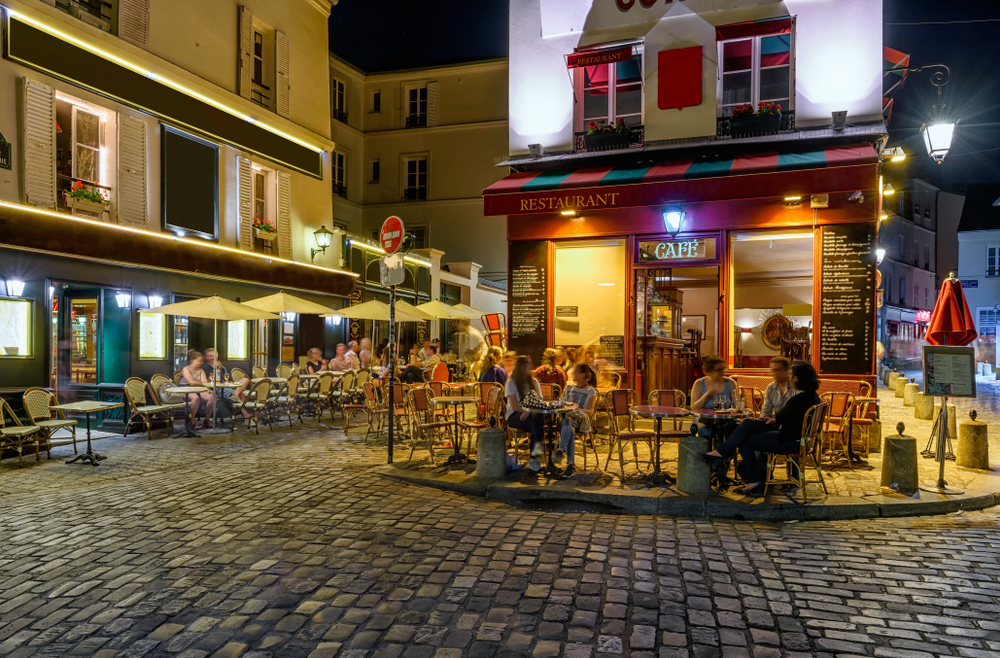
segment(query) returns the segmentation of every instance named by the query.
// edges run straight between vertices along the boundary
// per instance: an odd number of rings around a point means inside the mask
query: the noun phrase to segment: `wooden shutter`
[[[290,176],[287,172],[277,171],[277,201],[276,205],[278,250],[278,257],[291,260],[293,256],[290,205]]]
[[[251,99],[251,88],[253,65],[252,51],[253,47],[253,18],[251,13],[246,7],[241,5],[238,10],[238,37],[239,47],[238,70],[238,94],[247,99]]]
[[[118,113],[118,171],[117,194],[118,216],[119,223],[126,226],[144,229],[148,228],[146,164],[147,159],[146,138],[146,122],[122,113]]]
[[[118,36],[138,46],[147,47],[148,37],[149,0],[120,0],[118,23]]]
[[[426,126],[438,126],[438,82],[429,82],[427,85],[427,115]]]
[[[242,156],[237,156],[238,190],[238,224],[239,246],[242,250],[252,251],[254,244],[252,225],[253,220],[252,209],[252,181],[251,160]]]
[[[275,31],[275,59],[276,111],[280,116],[289,117],[290,113],[289,97],[290,91],[289,68],[289,40],[283,32]]]
[[[25,203],[42,208],[57,209],[56,174],[56,113],[54,89],[37,81],[23,78],[23,131],[22,148],[23,190]]]

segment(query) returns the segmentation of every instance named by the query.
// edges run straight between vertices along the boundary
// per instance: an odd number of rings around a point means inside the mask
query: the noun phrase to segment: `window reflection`
[[[77,384],[97,383],[98,305],[98,300],[94,298],[75,298],[70,301],[71,363],[70,382]]]

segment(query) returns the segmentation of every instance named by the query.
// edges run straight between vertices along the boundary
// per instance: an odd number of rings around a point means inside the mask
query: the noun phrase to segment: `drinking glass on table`
[[[224,381],[227,383],[229,383],[230,379],[230,375],[228,371],[227,370],[224,374]]]

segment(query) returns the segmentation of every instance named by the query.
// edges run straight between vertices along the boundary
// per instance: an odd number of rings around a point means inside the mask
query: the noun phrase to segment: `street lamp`
[[[674,237],[680,232],[681,225],[686,213],[680,206],[672,205],[665,207],[662,211],[662,216],[665,228],[667,233]]]
[[[880,265],[885,256],[886,252],[887,251],[883,248],[878,248],[876,249],[877,261]]]
[[[942,98],[943,88],[950,80],[951,75],[950,68],[942,64],[933,64],[920,67],[890,69],[885,73],[894,72],[900,73],[911,72],[918,72],[928,69],[942,69],[935,72],[931,76],[931,82],[937,89],[937,102],[933,107],[932,111],[927,123],[923,124],[920,129],[928,154],[937,164],[941,164],[949,151],[957,121],[952,121],[946,117],[944,112],[945,106]]]
[[[318,249],[311,249],[311,259],[314,260],[316,254],[321,252],[325,254],[326,250],[331,244],[333,233],[325,228],[325,224],[321,226],[318,230],[314,231],[314,236]]]

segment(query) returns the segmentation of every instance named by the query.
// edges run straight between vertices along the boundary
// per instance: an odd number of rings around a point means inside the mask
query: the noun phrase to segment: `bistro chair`
[[[266,369],[260,366],[252,366],[252,379],[261,379],[267,377]]]
[[[40,461],[40,455],[41,445],[46,437],[44,430],[36,425],[24,426],[6,401],[0,398],[0,452],[5,449],[17,450],[19,467],[23,467],[23,447],[34,443],[36,457],[36,461]]]
[[[78,451],[76,441],[76,429],[77,421],[66,419],[62,411],[58,411],[54,419],[49,407],[53,402],[58,403],[55,395],[46,389],[35,387],[25,390],[22,399],[22,403],[31,424],[41,428],[45,436],[48,456],[51,460],[51,446],[56,445],[68,445],[72,443],[75,455]],[[69,429],[72,435],[71,439],[54,444],[52,437],[55,431],[64,428]]]
[[[539,383],[542,399],[546,401],[553,401],[559,399],[562,389],[558,384],[544,383]]]
[[[124,382],[125,396],[130,414],[123,433],[126,437],[133,422],[138,418],[144,422],[148,439],[151,440],[151,432],[152,418],[157,417],[166,420],[172,433],[173,427],[173,419],[174,405],[156,403],[151,405],[146,404],[147,383],[142,379],[137,377],[130,377]]]
[[[490,427],[489,422],[490,416],[499,419],[503,412],[502,404],[503,398],[503,386],[497,383],[477,383],[473,385],[478,400],[475,406],[475,420],[463,420],[459,422],[460,430],[464,433],[468,433],[468,449],[471,453],[472,438],[478,431]]]
[[[658,389],[650,392],[648,396],[648,404],[654,406],[671,406],[681,408],[686,408],[687,400],[684,392],[677,389]],[[669,429],[661,426],[661,437],[671,440],[679,441],[681,437],[687,436],[691,433],[683,429],[684,424],[690,425],[690,419],[682,418],[670,418],[671,425]],[[663,424],[668,420],[664,419]]]
[[[276,368],[276,377],[286,379],[295,372],[295,368],[291,365],[287,364],[279,364]]]
[[[397,381],[391,383],[392,388],[393,406],[395,408],[390,411],[393,420],[396,424],[396,427],[402,434],[404,422],[406,426],[405,434],[411,434],[409,408],[407,397],[407,386]],[[383,394],[385,397],[384,405],[388,408],[388,385],[385,385]]]
[[[185,403],[164,403],[160,395],[161,389],[165,386],[174,386],[172,379],[160,373],[156,373],[150,379],[150,394],[153,404],[160,405],[165,404],[173,409],[170,414],[171,424],[176,411],[185,409]]]
[[[434,463],[433,443],[436,435],[451,428],[451,423],[444,421],[437,421],[430,402],[430,389],[422,388],[411,388],[407,393],[407,402],[409,409],[411,440],[411,446],[410,461],[420,440],[426,441],[426,446],[430,456],[430,462]]]
[[[764,396],[763,392],[758,388],[746,386],[738,386],[738,394],[742,399],[747,411],[751,413],[753,418],[759,418],[763,410]]]
[[[272,383],[270,379],[264,378],[252,384],[246,393],[245,399],[235,411],[241,414],[246,411],[248,415],[246,421],[248,430],[252,423],[258,436],[261,417],[266,421],[273,433],[270,414],[274,404],[273,400],[269,399]]]
[[[808,503],[807,484],[821,484],[825,495],[829,495],[821,470],[821,434],[829,404],[824,401],[808,409],[803,421],[799,453],[795,455],[780,455],[768,453],[768,459],[764,484],[764,495],[766,496],[768,486],[776,484],[791,484],[799,487],[803,497],[803,503]],[[774,479],[775,466],[783,459],[786,466],[786,480]],[[814,468],[817,479],[807,479],[806,467]],[[793,475],[793,465],[797,467],[797,475]],[[812,464],[806,464],[810,459]]]
[[[246,372],[242,369],[238,367],[233,367],[230,372],[231,377],[231,381],[238,383],[244,379],[248,379],[249,377]]]
[[[348,370],[336,380],[331,391],[331,419],[333,419],[333,411],[338,409],[344,418],[345,416],[345,405],[353,400],[356,390],[356,376],[357,372],[354,370]]]
[[[635,391],[628,389],[616,389],[605,393],[605,403],[610,419],[610,440],[608,458],[605,467],[607,471],[617,445],[622,481],[625,481],[624,458],[624,444],[631,441],[633,449],[633,455],[638,469],[640,463],[638,451],[638,441],[644,441],[650,449],[650,459],[648,463],[652,466],[652,457],[653,453],[652,444],[655,439],[655,432],[647,430],[636,430],[635,425],[635,417],[630,412],[631,408],[636,405],[638,396]]]
[[[353,402],[360,403],[364,401],[364,384],[371,379],[371,370],[367,368],[355,372],[355,393]]]
[[[175,371],[172,378],[175,386],[180,386],[181,381],[183,374],[183,369],[178,369],[180,370]]]
[[[309,390],[305,395],[306,402],[316,415],[318,421],[322,420],[323,409],[330,409],[331,422],[334,419],[332,401],[333,399],[331,395],[334,387],[334,375],[330,372],[322,372],[312,383]]]
[[[367,429],[365,437],[366,443],[372,434],[379,434],[384,431],[385,422],[388,417],[388,410],[379,397],[377,389],[372,381],[365,381],[362,387],[363,403],[354,402],[345,405],[346,419],[345,434],[349,431],[351,415],[356,411],[361,410],[365,412],[367,421]]]
[[[842,453],[849,469],[854,470],[848,452],[854,403],[854,394],[843,392],[830,392],[822,395],[821,399],[828,404],[825,422],[822,430],[822,434],[828,442],[825,452],[830,453],[830,464],[837,460],[838,452]]]
[[[293,411],[298,417],[300,424],[303,422],[298,402],[299,376],[293,373],[286,378],[286,382],[281,385],[278,393],[274,400],[277,409],[283,410],[287,414],[290,427],[294,427],[292,417]]]
[[[436,382],[444,382],[446,383],[450,381],[450,373],[446,363],[441,362],[434,367],[429,377],[429,381]]]

